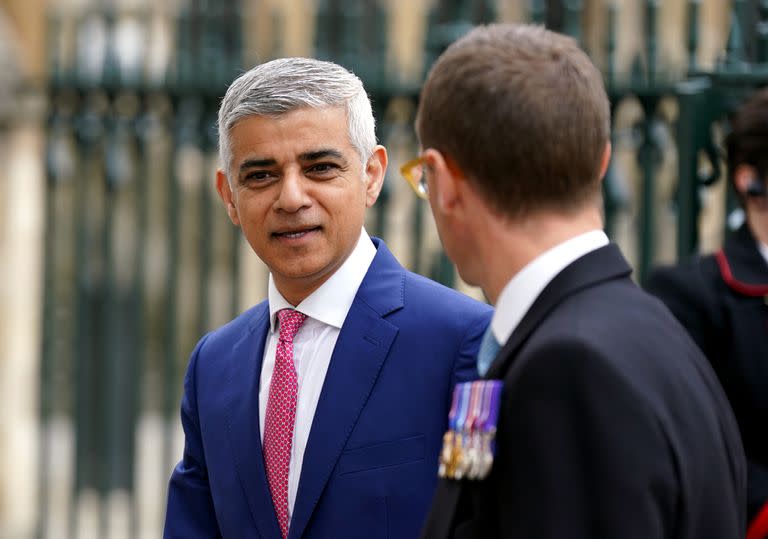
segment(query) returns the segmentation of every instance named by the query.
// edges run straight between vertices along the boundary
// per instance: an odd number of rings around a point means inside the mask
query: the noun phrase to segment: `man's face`
[[[364,222],[364,211],[374,203],[380,190],[386,164],[386,151],[379,145],[366,165],[362,163],[348,136],[346,112],[345,108],[302,109],[286,113],[278,117],[252,116],[237,122],[230,132],[232,154],[229,183],[221,171],[217,176],[217,188],[235,225],[239,225],[253,250],[269,268],[279,290],[290,301],[298,303],[323,283],[346,259],[356,245]]]

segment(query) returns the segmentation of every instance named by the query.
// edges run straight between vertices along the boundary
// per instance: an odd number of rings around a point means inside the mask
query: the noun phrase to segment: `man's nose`
[[[311,205],[311,197],[307,194],[308,181],[300,171],[290,170],[285,173],[281,181],[279,195],[276,201],[276,209],[291,213],[296,212]]]

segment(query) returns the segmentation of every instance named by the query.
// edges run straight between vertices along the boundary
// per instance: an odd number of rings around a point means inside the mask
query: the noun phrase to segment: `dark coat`
[[[737,427],[723,391],[701,352],[661,302],[643,292],[629,279],[630,269],[617,247],[611,244],[581,257],[557,275],[541,293],[492,364],[486,378],[504,380],[497,436],[497,453],[491,473],[484,481],[441,481],[423,536],[428,539],[456,538],[573,539],[732,539],[744,536],[745,464]]]
[[[768,265],[762,257],[748,227],[745,225],[728,238],[722,251],[714,255],[696,257],[679,266],[661,268],[652,274],[646,288],[661,298],[694,338],[713,366],[729,398],[739,425],[748,462],[748,519],[752,518],[762,506],[768,503]]]

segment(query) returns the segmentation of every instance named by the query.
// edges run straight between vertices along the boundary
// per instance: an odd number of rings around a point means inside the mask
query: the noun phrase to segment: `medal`
[[[481,382],[474,382],[471,384],[470,397],[470,401],[467,421],[464,427],[464,438],[466,442],[466,457],[464,465],[463,474],[470,479],[475,478],[480,457],[479,450],[480,450],[477,427],[479,419],[481,415],[481,408],[483,389]]]
[[[448,429],[443,438],[443,445],[440,453],[438,475],[444,478],[459,480],[463,478],[472,479],[484,479],[489,474],[493,464],[495,448],[495,437],[499,411],[502,381],[482,380],[457,384],[454,389],[448,424]]]
[[[453,455],[454,447],[454,438],[458,408],[458,402],[461,391],[458,385],[454,387],[451,409],[449,413],[448,425],[449,427],[444,435],[443,440],[443,446],[440,454],[438,475],[441,477],[449,477],[448,472],[452,465],[454,459]]]
[[[500,404],[502,382],[498,381],[488,381],[485,389],[483,403],[483,413],[479,427],[481,435],[481,440],[480,461],[477,479],[484,479],[489,474],[493,464],[495,449],[495,437],[497,426]]]
[[[454,432],[455,447],[453,466],[449,468],[449,476],[459,480],[465,475],[467,459],[466,451],[468,447],[468,441],[465,430],[470,409],[470,403],[472,383],[461,383],[460,390],[459,402],[456,425]]]

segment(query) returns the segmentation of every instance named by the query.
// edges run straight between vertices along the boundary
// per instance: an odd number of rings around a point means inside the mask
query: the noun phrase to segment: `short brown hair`
[[[580,207],[599,193],[601,158],[610,133],[610,108],[600,73],[573,39],[533,25],[495,24],[477,27],[447,48],[432,67],[422,90],[416,126],[423,149],[434,148],[453,158],[491,207],[503,215],[519,217],[532,211],[547,209],[569,211]]]
[[[750,96],[736,111],[730,119],[730,131],[725,140],[729,177],[733,180],[733,173],[736,167],[742,164],[753,166],[757,171],[760,180],[765,181],[768,174],[768,89],[762,89]]]

